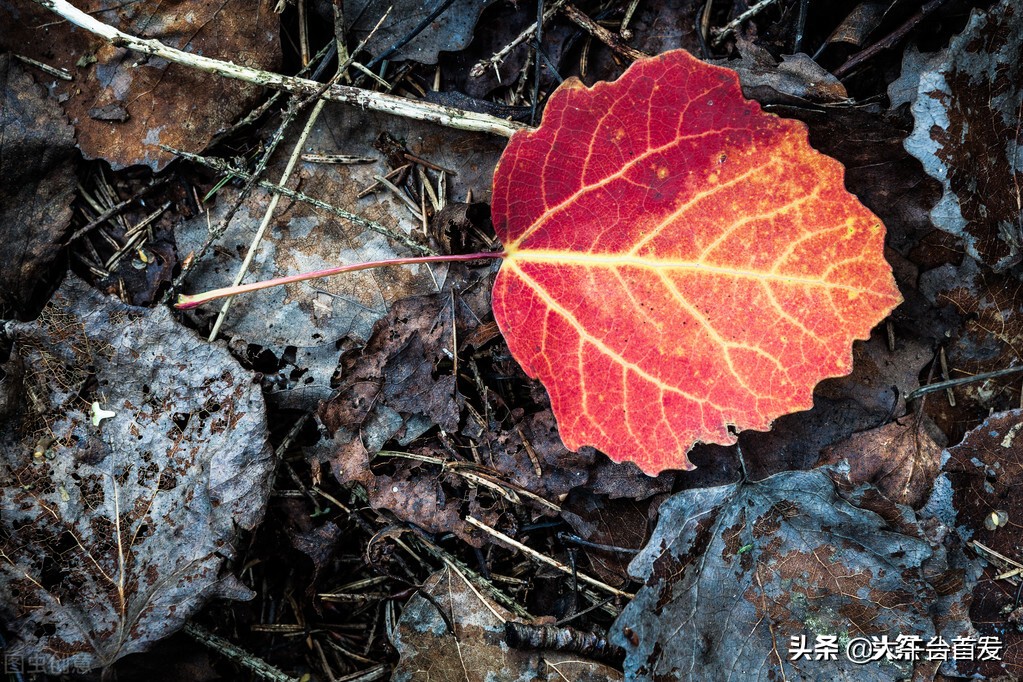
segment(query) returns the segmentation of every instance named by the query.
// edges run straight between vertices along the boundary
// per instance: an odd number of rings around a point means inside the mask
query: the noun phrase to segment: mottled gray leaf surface
[[[825,470],[779,474],[759,482],[687,491],[675,495],[660,506],[658,526],[646,548],[630,565],[630,573],[646,583],[611,628],[612,641],[626,649],[625,675],[630,679],[837,680],[892,679],[912,674],[913,664],[903,661],[880,661],[865,669],[840,655],[836,660],[789,660],[788,647],[792,636],[806,636],[812,646],[817,635],[835,635],[840,646],[857,637],[915,635],[925,640],[939,633],[947,640],[971,631],[965,610],[973,575],[950,532],[932,519],[918,518],[910,509],[889,503],[869,487],[843,496]]]
[[[1023,8],[1014,0],[1002,0],[985,12],[975,10],[963,32],[945,49],[924,62],[915,52],[907,52],[902,76],[889,91],[894,104],[908,99],[907,90],[916,84],[916,97],[912,107],[916,127],[905,143],[907,150],[921,161],[928,173],[944,184],[944,195],[931,213],[935,226],[962,238],[970,255],[998,270],[1007,269],[1023,260],[1023,216],[1020,205],[1023,176],[1023,146],[1021,142],[1023,97]]]
[[[1023,409],[1014,409],[995,413],[973,430],[957,445],[948,449],[944,468],[948,486],[940,488],[947,513],[954,508],[957,530],[961,537],[986,548],[981,554],[987,564],[983,576],[974,589],[970,614],[981,635],[998,637],[1006,646],[999,660],[976,661],[964,671],[989,680],[1008,675],[1018,680],[1023,671],[1023,630],[1018,626],[1020,616],[1016,595],[1018,584],[997,577],[1015,567],[1008,562],[1019,556],[1020,539],[1017,525],[1023,517]],[[1009,557],[1009,561],[998,561],[995,557]]]
[[[9,325],[5,330],[15,341],[11,358],[4,366],[4,390],[24,396],[22,403],[6,402],[0,434],[0,619],[20,638],[9,642],[11,655],[32,656],[48,669],[67,665],[68,658],[84,668],[102,667],[171,633],[211,597],[248,598],[248,590],[220,569],[239,528],[252,529],[260,521],[269,487],[273,453],[267,443],[263,400],[258,387],[223,347],[205,342],[173,320],[167,310],[131,308],[97,293],[75,277],[68,278],[36,323]]]
[[[440,51],[457,51],[465,48],[473,38],[473,30],[482,11],[495,0],[456,0],[447,3],[448,7],[441,9],[447,0],[351,0],[345,3],[346,17],[351,20],[350,28],[355,42],[370,38],[365,48],[376,57],[381,57],[395,48],[385,59],[396,60],[412,60],[426,64],[436,64]],[[417,34],[413,36],[413,32],[438,9],[442,11]],[[374,28],[389,9],[386,17],[374,33]]]
[[[14,312],[20,319],[27,319],[39,310],[28,311],[42,281],[62,252],[61,241],[66,237],[72,214],[71,203],[74,196],[77,153],[74,143],[74,131],[57,103],[46,97],[45,90],[34,82],[21,63],[8,55],[0,55],[0,263],[0,316]]]

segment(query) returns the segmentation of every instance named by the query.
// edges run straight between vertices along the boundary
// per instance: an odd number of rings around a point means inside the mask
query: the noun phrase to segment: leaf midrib
[[[810,276],[800,276],[766,271],[736,268],[697,261],[676,260],[645,256],[632,256],[625,254],[607,254],[552,250],[523,249],[506,251],[505,259],[517,264],[534,263],[558,266],[575,266],[589,268],[631,268],[656,270],[661,269],[696,272],[724,277],[750,279],[761,281],[840,290],[858,293],[871,293],[872,290]]]

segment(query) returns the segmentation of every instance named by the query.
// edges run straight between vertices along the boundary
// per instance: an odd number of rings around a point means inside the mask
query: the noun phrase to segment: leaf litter
[[[140,163],[160,171],[175,157],[155,146],[160,143],[191,151],[199,151],[258,99],[259,88],[222,79],[160,59],[139,59],[139,55],[117,47],[66,22],[53,23],[51,13],[35,3],[11,0],[0,4],[0,12],[5,29],[0,36],[0,48],[29,56],[74,75],[74,80],[51,79],[51,86],[75,127],[78,146],[86,158],[104,158],[115,170]],[[78,7],[134,35],[157,39],[175,47],[273,70],[280,62],[280,44],[271,1],[261,0],[254,8],[251,3],[235,0],[220,3],[176,2],[172,13],[157,5],[90,0],[77,3]]]
[[[366,343],[376,322],[387,313],[390,306],[404,298],[448,289],[445,265],[368,271],[311,283],[279,288],[265,296],[236,298],[221,334],[253,356],[272,354],[261,367],[269,400],[281,407],[311,410],[332,395],[334,374],[344,346]],[[371,151],[382,136],[401,141],[393,163],[384,152],[373,150],[374,163],[352,165],[300,164],[296,180],[316,198],[379,224],[384,231],[430,250],[430,234],[424,234],[423,223],[395,196],[384,189],[360,199],[361,192],[375,183],[375,177],[411,163],[402,155],[406,152],[452,172],[446,177],[447,201],[453,204],[490,174],[499,147],[489,142],[478,145],[471,157],[465,156],[469,135],[442,135],[440,130],[341,106],[327,106],[306,145],[322,155]],[[247,281],[300,273],[342,263],[406,256],[408,247],[388,236],[345,221],[299,201],[282,202],[269,235],[259,244]],[[198,259],[188,275],[188,286],[198,289],[220,288],[231,281],[242,262],[269,195],[258,189],[242,203],[215,249]],[[225,186],[210,215],[201,214],[177,227],[178,252],[197,252],[209,235],[209,224],[219,222],[239,190]],[[207,326],[216,309],[195,312],[196,323]],[[285,160],[270,163],[270,176],[278,178]],[[440,181],[437,171],[427,170],[428,181],[436,186]],[[405,173],[409,184],[419,188],[416,172]]]
[[[1019,399],[1013,379],[954,389],[955,409],[944,392],[907,402],[906,396],[923,384],[942,378],[938,350],[944,344],[951,377],[1002,368],[1018,362],[1011,322],[1019,315],[1012,272],[995,276],[982,264],[964,260],[962,243],[929,234],[933,183],[896,147],[908,126],[900,112],[869,104],[854,109],[819,104],[813,109],[771,106],[810,125],[810,142],[846,164],[845,185],[878,215],[888,228],[886,256],[908,301],[868,342],[854,345],[854,374],[826,381],[814,391],[814,409],[777,420],[770,432],[741,434],[737,447],[699,445],[690,455],[699,468],[690,474],[667,473],[653,480],[596,452],[569,453],[560,443],[543,390],[520,373],[483,308],[473,308],[479,320],[463,317],[458,284],[466,271],[484,283],[488,268],[467,268],[442,279],[439,291],[426,277],[410,283],[395,273],[393,299],[375,298],[373,313],[360,315],[347,306],[360,295],[353,286],[338,311],[338,326],[255,310],[249,327],[230,328],[247,303],[242,300],[229,318],[232,351],[249,366],[264,372],[275,442],[291,443],[293,433],[283,436],[297,412],[325,400],[324,415],[359,393],[345,377],[364,376],[372,387],[366,409],[341,411],[346,417],[332,437],[310,447],[302,441],[311,471],[293,453],[282,465],[289,471],[273,502],[256,560],[243,576],[260,591],[265,607],[208,607],[201,618],[219,632],[223,613],[239,614],[246,624],[233,636],[289,670],[314,668],[327,674],[362,670],[371,660],[395,660],[381,633],[391,608],[448,561],[438,557],[460,555],[534,612],[607,625],[622,604],[604,604],[576,589],[571,579],[523,565],[523,550],[513,551],[465,526],[467,515],[615,585],[630,590],[622,569],[661,514],[663,520],[643,555],[662,557],[627,614],[638,616],[652,638],[677,626],[666,615],[689,598],[679,587],[654,605],[647,591],[682,575],[710,584],[746,586],[747,601],[720,600],[739,617],[766,607],[775,616],[747,630],[762,638],[767,622],[781,632],[835,635],[861,625],[876,604],[896,599],[879,622],[909,634],[968,631],[963,608],[978,560],[964,558],[955,536],[994,525],[992,548],[1000,546],[1009,563],[972,546],[966,556],[981,556],[992,564],[975,589],[973,621],[1003,637],[1016,622],[1013,579],[988,579],[1012,566],[1013,549],[999,544],[1014,526],[1010,503],[983,518],[951,500],[970,500],[978,479],[967,466],[938,476],[931,501],[921,508],[934,474],[935,449],[946,441],[928,425],[931,420],[956,444],[991,408],[1002,411]],[[704,572],[670,562],[664,540],[680,525],[676,498],[662,504],[665,493],[686,488],[677,498],[706,494],[722,485],[729,500],[748,501],[779,527],[760,523],[756,542],[734,545],[752,531],[735,525],[731,536],[702,536],[722,552],[706,556]],[[540,97],[562,76],[578,72],[581,65],[586,81],[612,80],[627,66],[564,18],[555,17],[544,64]],[[629,28],[635,45],[652,54],[681,45],[699,50],[699,9],[640,2]],[[306,169],[299,188],[414,235],[423,228],[401,201],[387,194],[352,201],[347,169],[333,186],[328,174]],[[740,41],[769,48],[773,61],[798,62],[778,46],[791,44],[796,13],[771,11],[738,26],[734,42],[714,55],[745,55]],[[347,110],[311,150],[374,155],[370,138],[395,121]],[[525,44],[514,69],[472,95],[529,112],[534,53]],[[434,129],[434,143],[421,146],[420,132],[432,128],[404,123],[395,138],[410,152],[448,166],[470,158],[479,136],[463,136],[451,158],[440,160],[446,133]],[[375,343],[396,320],[389,314],[409,296],[433,299],[412,304],[437,310],[397,348]],[[82,427],[105,433],[119,418],[119,410],[85,390],[73,399]],[[833,551],[839,562],[862,561],[898,569],[882,577],[821,573],[819,563],[809,563],[811,547]],[[15,353],[0,373],[0,417],[7,421],[24,409],[22,398],[8,388],[33,375]],[[973,450],[951,448],[944,455],[952,467],[983,442],[984,428],[1002,455],[1001,442],[1014,446],[1012,418],[995,417],[962,444]],[[869,78],[842,78],[849,95],[860,102],[884,91],[880,71],[897,72],[897,51],[877,57]],[[436,623],[442,612],[467,634],[454,610],[408,601],[401,631],[431,622],[435,635],[449,631]],[[790,569],[803,592],[845,608],[834,613],[786,602],[789,596],[771,580]],[[463,171],[447,180],[462,184],[454,198],[484,199],[492,161],[475,162],[477,173]],[[783,636],[764,645],[758,670],[798,678],[786,662]],[[313,235],[325,219],[293,203],[280,232]],[[342,253],[356,257],[373,236],[347,232],[316,256],[322,263]],[[450,643],[431,638],[401,649],[402,667],[414,655],[429,663],[432,646],[443,670]],[[226,241],[213,258],[219,285],[234,272],[228,261],[249,247],[246,237]],[[436,241],[435,231],[420,243],[447,252],[467,244],[462,220],[447,222],[449,241]],[[318,624],[304,639],[327,654],[295,654],[300,645],[279,646],[275,627],[291,633]],[[395,83],[406,95],[437,75],[408,63]],[[448,71],[488,56],[479,52],[463,63],[441,59],[441,81],[463,90],[466,77]],[[850,463],[821,478],[818,474],[773,473],[808,468],[825,456]],[[833,43],[814,61],[831,71],[850,50]],[[345,469],[360,481],[340,488],[316,469],[321,461],[342,475]],[[204,239],[205,221],[191,224],[192,236],[180,237],[180,258]],[[123,131],[119,111],[95,107],[99,123]],[[865,536],[838,533],[831,517],[841,511]],[[672,665],[679,640],[668,637],[655,665]],[[1003,665],[978,668],[989,675],[1022,669],[1012,654]],[[455,310],[457,348],[430,345],[449,332]],[[436,574],[424,588],[437,603],[447,603]],[[808,678],[841,676],[831,667],[803,667]],[[820,43],[839,22],[822,32],[811,12],[808,33]],[[634,630],[618,629],[628,647],[648,645]],[[797,542],[792,529],[806,528],[804,553],[784,553]],[[898,11],[887,12],[874,37],[901,21]],[[639,679],[652,677],[652,669],[627,662],[627,673]],[[304,584],[305,604],[276,598]],[[311,286],[292,289],[289,301],[308,303]],[[382,150],[373,174],[389,171],[395,164]],[[729,519],[738,512],[729,502],[707,504]],[[302,395],[305,368],[315,369],[314,387]],[[850,597],[865,588],[857,580],[879,590],[863,601]],[[739,455],[757,483],[735,483],[742,476]],[[292,323],[304,330],[298,344],[283,331]],[[532,10],[524,5],[517,13],[523,27],[531,21]],[[715,7],[709,23],[724,24],[726,10]],[[434,389],[453,416],[425,397]],[[296,238],[292,268],[308,246]],[[805,88],[816,76],[804,72],[794,85]],[[893,661],[869,672],[891,672],[902,664]],[[863,546],[882,553],[871,560],[861,558]],[[738,631],[706,628],[727,640]],[[258,201],[242,210],[258,221]],[[991,487],[1001,489],[997,475],[984,470]],[[603,25],[617,24],[622,14],[601,17]],[[504,667],[512,676],[523,670],[517,662]],[[360,578],[386,588],[356,587]],[[345,444],[359,443],[362,452],[351,455]],[[936,666],[916,666],[925,679]],[[388,279],[371,278],[370,293]],[[323,352],[311,362],[309,348],[321,347]],[[890,554],[893,546],[910,549],[905,555]],[[471,609],[491,611],[468,598]],[[779,480],[797,481],[785,492]]]
[[[426,580],[421,590],[408,604],[397,624],[395,642],[400,658],[391,678],[396,682],[425,682],[438,679],[453,682],[483,682],[493,679],[494,671],[499,671],[503,680],[527,682],[553,682],[567,679],[582,682],[611,682],[623,679],[618,670],[574,654],[515,650],[506,643],[505,625],[514,616],[501,606],[489,600],[456,569],[445,567]]]
[[[630,679],[720,679],[722,674],[748,680],[795,679],[862,679],[863,667],[841,655],[833,659],[792,660],[787,651],[791,637],[831,636],[841,648],[856,637],[914,635],[926,642],[939,635],[947,641],[974,633],[967,614],[969,596],[975,577],[956,535],[929,516],[872,496],[869,487],[842,492],[832,479],[841,469],[781,473],[763,480],[681,492],[661,504],[658,525],[645,549],[631,564],[630,573],[645,584],[610,629],[611,640],[626,650],[625,670]],[[911,662],[879,660],[877,675],[891,678],[910,676],[915,666]],[[932,663],[929,674],[937,672],[938,662]]]
[[[981,634],[1002,638],[1006,646],[1003,661],[976,661],[966,671],[991,677],[1023,669],[1020,645],[1023,641],[1019,608],[1019,586],[1023,580],[1013,570],[1020,567],[1017,530],[1023,515],[1023,433],[1023,410],[1015,409],[994,414],[973,430],[957,445],[948,449],[943,471],[951,486],[951,502],[956,514],[957,530],[986,561],[985,572],[974,588],[970,616]]]

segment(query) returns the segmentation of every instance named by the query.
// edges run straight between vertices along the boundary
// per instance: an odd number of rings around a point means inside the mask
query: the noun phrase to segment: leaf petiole
[[[362,270],[397,265],[414,265],[418,264],[467,261],[485,259],[500,259],[506,257],[506,252],[478,252],[469,254],[441,255],[399,258],[365,262],[346,265],[246,284],[216,289],[194,295],[179,295],[175,308],[183,310],[190,309],[214,300],[297,282]]]

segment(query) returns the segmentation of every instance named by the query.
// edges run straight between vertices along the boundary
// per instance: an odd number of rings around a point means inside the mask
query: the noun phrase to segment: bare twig
[[[722,43],[731,35],[746,21],[752,18],[768,7],[776,2],[776,0],[762,0],[738,16],[718,31],[714,31],[716,34],[711,44],[716,47]]]
[[[563,10],[564,15],[595,38],[603,42],[616,53],[624,57],[634,60],[645,58],[649,55],[627,45],[623,41],[620,35],[614,33],[595,22],[572,4],[566,4]]]
[[[853,55],[833,72],[834,76],[838,78],[844,77],[878,54],[897,45],[925,18],[945,4],[949,0],[930,0],[900,26],[873,45]]]
[[[486,60],[482,60],[472,67],[469,73],[471,77],[476,78],[483,76],[486,71],[491,68],[497,69],[514,48],[526,41],[536,32],[537,23],[533,22],[514,39],[506,45],[502,49]],[[543,22],[549,21],[568,0],[556,0],[543,13]]]
[[[355,155],[329,154],[308,153],[301,156],[302,161],[311,163],[347,165],[372,163],[376,161],[374,157]]]
[[[242,263],[238,269],[232,284],[236,287],[243,280],[273,217],[281,195],[275,192],[271,198],[260,224],[250,244]],[[296,143],[278,184],[283,186],[288,182],[301,155],[302,150],[324,105],[324,100],[319,100],[314,107]],[[230,309],[233,299],[229,297],[224,301],[210,332],[208,340],[212,342],[216,339]]]
[[[23,55],[12,53],[15,58],[48,74],[62,80],[69,81],[73,80],[72,75],[64,69],[54,67]]]
[[[490,599],[506,608],[516,615],[523,619],[530,621],[534,620],[533,616],[517,601],[513,599],[500,590],[489,580],[485,578],[451,555],[447,551],[431,542],[417,533],[406,531],[407,535],[417,547],[437,559],[450,566],[457,566],[461,574],[472,579],[476,586],[486,593]]]
[[[373,177],[376,182],[388,190],[408,208],[412,213],[415,219],[422,222],[423,217],[420,213],[420,209],[413,200],[408,197],[405,193],[394,184],[384,177],[380,175],[374,175]]]
[[[257,184],[261,187],[294,200],[303,202],[327,211],[362,228],[371,230],[403,244],[414,251],[426,255],[433,255],[434,251],[414,241],[407,236],[389,229],[381,224],[294,190],[261,179]],[[159,146],[164,149],[182,157],[246,181],[253,177],[250,173],[234,167],[222,160],[209,158],[175,149],[164,145]]]
[[[85,225],[77,229],[64,244],[70,244],[120,212],[124,208],[136,201],[154,189],[166,184],[169,180],[171,176],[164,176],[164,177],[156,179],[140,189],[136,194],[109,207],[102,211]]]
[[[1020,366],[964,377],[939,382],[917,388],[906,396],[906,400],[912,400],[926,394],[942,390],[953,387],[990,379],[997,378],[1023,372],[1023,366]]]
[[[629,40],[634,36],[628,26],[639,4],[639,0],[630,0],[630,3],[627,7],[620,24],[618,34],[625,40]]]
[[[546,564],[566,574],[576,576],[580,581],[585,582],[597,588],[620,597],[631,599],[636,595],[615,588],[580,572],[574,572],[571,568],[556,560],[528,547],[499,531],[471,516],[466,516],[466,522],[486,532],[498,540],[523,552],[533,559]]]
[[[260,678],[274,682],[298,682],[298,678],[289,676],[248,652],[228,641],[192,623],[188,623],[183,627],[184,632],[205,646],[244,667]]]
[[[40,4],[78,26],[110,41],[113,45],[160,57],[169,61],[214,74],[263,86],[308,96],[320,91],[324,85],[315,81],[263,71],[170,48],[155,40],[138,38],[103,23],[74,7],[66,0],[34,0]],[[370,91],[335,83],[323,91],[322,99],[355,105],[368,109],[463,130],[488,133],[509,137],[525,125],[492,116]]]

